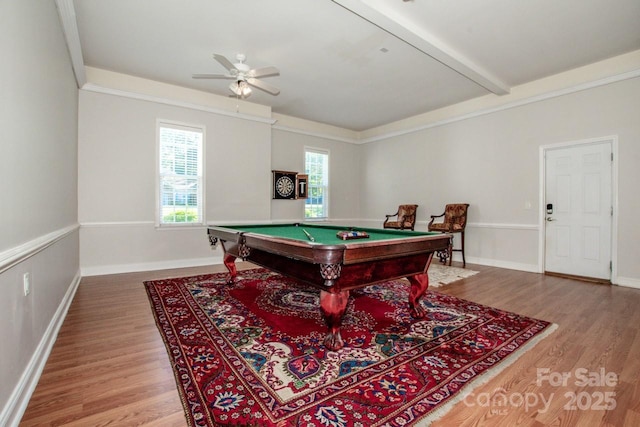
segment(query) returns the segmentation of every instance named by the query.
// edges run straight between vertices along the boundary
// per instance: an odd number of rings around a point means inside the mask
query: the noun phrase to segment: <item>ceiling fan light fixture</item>
[[[236,95],[245,98],[249,96],[252,92],[252,91],[247,82],[242,80],[238,80],[240,81],[236,81],[232,82],[229,86],[229,89]]]

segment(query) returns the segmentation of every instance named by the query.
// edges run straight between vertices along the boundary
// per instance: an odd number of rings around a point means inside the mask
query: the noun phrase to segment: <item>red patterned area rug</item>
[[[391,281],[352,292],[341,330],[346,346],[338,351],[328,351],[322,344],[326,329],[319,308],[319,291],[264,269],[239,271],[236,283],[228,286],[226,273],[144,282],[156,321],[167,348],[189,426],[247,425],[252,426],[390,426],[427,425],[470,392],[471,384],[485,381],[496,371],[513,362],[516,353],[523,352],[554,329],[550,323],[499,310],[428,290],[421,302],[429,313],[424,320],[410,318],[407,301],[408,283],[403,280]]]

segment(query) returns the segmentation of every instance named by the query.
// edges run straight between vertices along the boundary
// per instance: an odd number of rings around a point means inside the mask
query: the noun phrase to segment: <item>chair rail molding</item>
[[[469,222],[466,227],[478,228],[501,229],[524,230],[531,230],[536,231],[540,228],[538,224],[525,224],[503,223],[480,223],[474,222],[476,223]]]
[[[31,257],[40,252],[79,229],[80,225],[76,223],[42,236],[0,253],[0,273],[1,273]]]

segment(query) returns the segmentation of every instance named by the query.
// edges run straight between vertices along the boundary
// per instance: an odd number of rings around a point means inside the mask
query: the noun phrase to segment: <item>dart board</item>
[[[273,171],[273,199],[296,199],[296,178],[297,172]]]

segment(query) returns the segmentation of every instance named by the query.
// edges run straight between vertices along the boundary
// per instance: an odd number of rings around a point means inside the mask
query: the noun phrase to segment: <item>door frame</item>
[[[618,135],[607,136],[542,145],[539,148],[539,199],[538,228],[539,232],[538,245],[538,273],[545,273],[546,247],[546,213],[544,209],[546,205],[546,152],[550,150],[561,148],[570,148],[589,144],[610,142],[613,156],[612,167],[612,172],[611,191],[613,211],[611,229],[611,284],[617,284],[617,268],[618,226]]]

